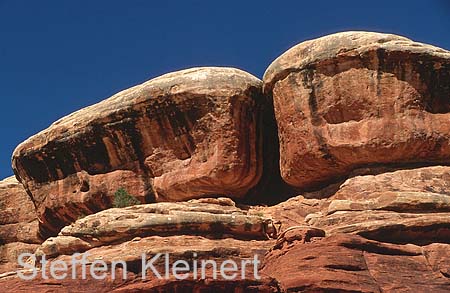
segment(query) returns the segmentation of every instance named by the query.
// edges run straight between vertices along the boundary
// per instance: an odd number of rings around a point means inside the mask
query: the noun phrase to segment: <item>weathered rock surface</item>
[[[345,233],[352,233],[376,240],[395,243],[413,243],[423,245],[435,242],[450,243],[450,167],[442,166],[434,166],[412,169],[389,171],[380,174],[356,176],[345,181],[340,187],[338,191],[327,199],[321,205],[322,209],[308,215],[304,218],[308,224],[326,230],[328,234]]]
[[[337,188],[332,188],[296,197],[272,207],[251,207],[247,210],[238,208],[231,200],[224,198],[193,200],[189,202],[148,204],[121,209],[111,209],[88,216],[63,229],[58,237],[48,239],[37,252],[38,256],[44,254],[58,260],[67,260],[73,252],[89,252],[91,261],[101,258],[109,263],[115,260],[125,260],[131,269],[125,281],[108,279],[102,282],[92,280],[82,283],[78,280],[44,280],[39,277],[28,283],[21,282],[15,275],[1,278],[0,284],[5,288],[18,291],[23,290],[29,285],[38,292],[48,290],[49,283],[55,289],[79,288],[80,292],[98,286],[100,292],[114,291],[121,292],[144,290],[214,290],[225,292],[244,290],[250,292],[357,292],[446,292],[450,285],[448,266],[450,251],[449,237],[447,229],[450,218],[446,212],[446,199],[449,189],[448,178],[450,167],[435,166],[404,170],[385,170],[379,174],[373,170],[360,170],[361,175],[357,175],[347,180]],[[142,283],[139,274],[139,255],[145,252],[149,255],[161,252],[168,252],[182,259],[188,259],[193,251],[204,257],[219,260],[244,258],[256,252],[265,261],[260,273],[262,280],[256,280],[251,276],[231,282],[225,280],[187,281],[151,279]],[[267,231],[264,227],[268,216],[282,223],[282,232],[277,240],[264,240]],[[115,275],[122,274],[119,267]],[[236,226],[229,226],[234,219]],[[272,247],[271,252],[262,257]]]
[[[448,292],[450,288],[450,279],[448,262],[450,254],[450,216],[449,209],[450,187],[450,166],[431,166],[410,169],[370,168],[356,170],[349,179],[336,187],[330,186],[325,189],[312,193],[307,193],[271,207],[252,207],[252,209],[271,217],[276,225],[280,222],[282,231],[271,252],[266,255],[261,274],[276,280],[282,292]]]
[[[1,211],[0,216],[0,273],[6,271],[15,269],[17,266],[17,257],[20,253],[27,252],[32,253],[42,241],[39,237],[38,232],[38,222],[33,203],[20,183],[14,177],[10,177],[0,181],[0,207]]]
[[[192,198],[225,195],[232,198],[242,198],[248,190],[257,184],[262,172],[262,144],[259,109],[264,103],[261,93],[261,81],[249,74],[238,69],[210,67],[189,69],[164,75],[123,91],[99,103],[76,112],[57,121],[47,129],[30,138],[18,146],[13,155],[13,166],[15,174],[31,194],[41,220],[44,235],[54,235],[65,225],[76,219],[81,213],[88,214],[110,207],[111,198],[118,187],[123,187],[142,202],[186,200]]]
[[[434,244],[422,247],[414,245],[397,245],[368,240],[356,235],[338,234],[327,237],[315,237],[308,239],[290,236],[282,242],[266,256],[261,272],[265,276],[275,278],[278,282],[282,292],[449,292],[450,288],[449,269],[442,264],[449,261],[450,244]]]
[[[281,175],[286,182],[300,189],[316,188],[325,183],[336,180],[347,175],[354,169],[377,164],[407,164],[421,162],[441,162],[450,163],[450,52],[433,46],[415,42],[403,37],[386,34],[363,32],[343,32],[304,42],[290,49],[271,64],[264,75],[264,92],[273,98],[280,139],[280,157]]]
[[[172,290],[176,292],[211,290],[215,292],[276,292],[276,285],[271,278],[258,279],[253,268],[247,267],[244,277],[240,275],[235,281],[227,280],[220,275],[215,279],[213,268],[208,268],[205,277],[195,279],[192,268],[190,277],[185,280],[178,280],[173,276],[167,279],[159,279],[149,268],[145,281],[142,281],[142,254],[146,254],[149,260],[159,253],[169,253],[171,264],[178,260],[185,260],[191,263],[196,259],[199,263],[203,260],[215,260],[219,266],[224,260],[234,260],[238,265],[238,271],[241,272],[242,260],[252,260],[257,256],[261,262],[266,252],[275,244],[275,240],[268,237],[272,228],[270,219],[248,214],[248,211],[237,208],[232,200],[225,198],[209,199],[193,200],[189,202],[148,204],[119,209],[109,209],[86,217],[63,229],[58,237],[47,239],[36,252],[38,259],[43,257],[52,258],[51,262],[62,261],[68,264],[71,272],[71,258],[74,253],[87,253],[88,271],[95,260],[101,260],[110,265],[114,262],[122,261],[126,263],[126,278],[122,280],[123,267],[119,266],[114,269],[116,279],[112,279],[112,270],[108,272],[107,280],[99,282],[88,275],[88,280],[83,283],[79,280],[68,278],[62,280],[42,279],[42,266],[37,277],[26,283],[20,281],[15,273],[0,278],[1,287],[13,291],[25,290],[26,286],[31,286],[34,292],[46,292],[50,283],[53,290],[79,290],[83,293],[96,287],[98,292],[134,292],[138,291],[155,292]],[[155,263],[158,272],[165,273],[165,264],[163,258]],[[81,273],[81,267],[75,269],[79,277]],[[201,277],[201,266],[196,269]],[[48,272],[50,262],[46,267]]]
[[[23,253],[34,253],[39,246],[39,244],[35,244],[20,242],[13,242],[0,245],[0,275],[5,273],[14,271],[21,268],[18,262],[18,257]]]
[[[63,228],[57,237],[51,237],[46,240],[39,249],[38,254],[44,254],[50,256],[83,252],[91,248],[121,241],[130,240],[136,237],[181,235],[201,235],[213,238],[233,237],[240,239],[268,239],[277,235],[271,219],[258,215],[253,215],[244,210],[237,208],[232,200],[225,198],[202,201],[195,200],[189,202],[169,203],[158,203],[134,206],[120,209],[116,208],[105,210],[78,220],[74,223]]]
[[[221,239],[210,239],[200,236],[192,236],[184,235],[166,237],[154,236],[138,238],[118,244],[94,248],[87,251],[88,273],[94,260],[101,260],[109,265],[113,262],[122,261],[126,262],[126,269],[127,273],[124,281],[122,266],[118,265],[114,271],[116,278],[111,278],[112,270],[108,271],[108,275],[105,280],[96,280],[87,273],[87,280],[67,278],[62,280],[56,280],[51,277],[47,280],[43,279],[40,270],[36,278],[26,282],[20,281],[17,275],[8,276],[0,279],[1,287],[9,292],[21,292],[33,287],[33,292],[50,292],[47,290],[53,290],[57,292],[157,292],[206,292],[247,292],[276,292],[276,284],[269,278],[256,279],[253,270],[248,267],[244,279],[240,276],[235,280],[226,280],[219,274],[215,280],[212,269],[207,270],[204,279],[195,279],[191,270],[190,277],[184,280],[176,280],[173,276],[167,279],[159,279],[149,270],[146,275],[145,281],[142,281],[142,254],[145,253],[149,259],[159,253],[169,253],[170,257],[169,261],[172,265],[176,260],[186,260],[191,264],[195,258],[199,263],[203,260],[215,260],[219,266],[224,260],[234,260],[239,266],[238,270],[241,271],[242,260],[251,260],[256,255],[262,260],[265,254],[275,241],[257,240],[240,240],[231,238]],[[51,261],[62,261],[68,264],[71,273],[71,255],[61,255]],[[155,269],[164,276],[165,265],[163,258],[155,263]],[[81,276],[82,272],[81,266],[76,267],[77,276]],[[197,275],[201,276],[200,266]]]
[[[75,268],[77,278],[45,279],[40,276],[26,283],[18,278],[14,261],[19,253],[36,248],[37,227],[36,214],[26,214],[32,201],[12,178],[0,183],[0,203],[8,206],[0,221],[0,236],[8,241],[0,249],[0,288],[9,292],[87,292],[368,292],[450,292],[450,165],[450,77],[450,52],[398,36],[375,33],[347,32],[305,42],[286,52],[269,67],[264,78],[264,92],[273,98],[279,131],[281,176],[291,187],[300,190],[301,194],[284,201],[293,189],[280,181],[279,170],[272,165],[278,159],[275,123],[265,105],[259,80],[239,70],[220,68],[191,69],[159,77],[64,118],[19,146],[12,157],[15,172],[27,189],[42,221],[41,235],[58,235],[48,238],[36,250],[37,259],[50,258],[50,264],[60,260],[68,264],[73,253],[88,253],[88,271],[96,260],[103,260],[111,267],[115,261],[124,261],[127,267],[126,279],[112,278],[123,273],[121,266],[107,272],[107,280],[81,279],[81,267]],[[153,255],[166,252],[171,254],[170,264],[177,260],[209,259],[221,263],[231,259],[239,263],[257,256],[264,261],[257,279],[250,269],[240,278],[228,280],[220,276],[215,281],[211,267],[207,270],[205,279],[159,279],[151,275],[142,281],[142,254]],[[112,196],[120,188],[124,188],[144,204],[123,208],[111,208]],[[263,207],[265,194],[271,194],[276,205]],[[157,261],[157,269],[165,271],[164,261]],[[19,218],[10,212],[20,208]]]

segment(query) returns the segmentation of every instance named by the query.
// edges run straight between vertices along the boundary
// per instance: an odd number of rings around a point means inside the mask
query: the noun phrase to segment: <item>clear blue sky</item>
[[[213,65],[238,67],[260,77],[271,61],[290,47],[301,41],[344,30],[363,30],[387,32],[403,35],[419,41],[450,49],[450,1],[443,0],[417,1],[249,1],[242,0],[212,1],[112,1],[86,1],[64,0],[45,1],[0,0],[0,137],[0,178],[12,175],[10,160],[11,154],[16,145],[33,134],[45,128],[55,120],[78,109],[99,101],[119,91],[164,73],[189,67]]]

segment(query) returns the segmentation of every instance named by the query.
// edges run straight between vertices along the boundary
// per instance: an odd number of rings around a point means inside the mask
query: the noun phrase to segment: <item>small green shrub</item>
[[[127,192],[124,188],[120,188],[115,192],[114,196],[113,205],[114,208],[121,208],[139,204],[141,202]]]
[[[79,220],[85,218],[87,215],[85,213],[82,213],[78,216],[77,220]]]

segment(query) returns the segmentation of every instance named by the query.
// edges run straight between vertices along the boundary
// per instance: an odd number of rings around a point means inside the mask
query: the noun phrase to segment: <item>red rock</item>
[[[261,118],[259,111],[264,102],[261,92],[261,81],[249,74],[238,69],[210,67],[189,69],[164,75],[119,93],[104,101],[76,112],[61,119],[45,130],[33,136],[18,146],[13,155],[13,166],[15,173],[30,193],[42,221],[43,235],[54,235],[64,225],[74,220],[82,213],[92,213],[109,206],[116,187],[121,186],[143,202],[183,200],[208,196],[224,195],[234,198],[241,198],[257,184],[262,172],[262,156],[260,128],[258,124]]]
[[[426,167],[402,170],[387,170],[383,173],[372,175],[368,174],[356,176],[347,180],[327,199],[320,204],[320,209],[307,215],[304,219],[309,225],[323,229],[329,234],[344,233],[352,233],[376,240],[397,243],[413,243],[423,245],[435,242],[450,243],[450,185],[448,181],[450,177],[450,167],[444,166]],[[372,171],[368,169],[358,171],[363,173]]]
[[[64,228],[58,237],[48,239],[36,250],[37,264],[40,270],[35,278],[24,283],[14,271],[0,276],[0,286],[9,292],[21,291],[27,288],[33,288],[33,292],[45,292],[50,289],[64,291],[78,290],[82,292],[96,290],[100,292],[133,292],[137,291],[156,292],[164,291],[183,292],[187,290],[198,292],[205,290],[222,292],[276,292],[276,284],[269,278],[259,279],[253,268],[247,268],[242,278],[242,260],[252,260],[256,255],[261,262],[265,253],[274,245],[275,240],[267,238],[269,219],[251,214],[247,211],[239,208],[228,198],[204,198],[187,202],[171,203],[157,203],[105,210],[78,220],[71,225]],[[227,280],[217,272],[218,276],[214,278],[214,272],[212,268],[207,269],[205,278],[195,278],[192,273],[187,280],[178,280],[173,276],[167,279],[159,279],[149,270],[144,281],[142,279],[142,257],[144,253],[150,258],[159,253],[169,253],[170,257],[169,263],[173,264],[177,260],[185,260],[190,263],[196,258],[199,264],[204,260],[214,260],[219,266],[226,260],[232,260],[236,262],[239,275],[235,280]],[[97,281],[87,273],[88,280],[82,280],[82,266],[76,267],[76,279],[66,278],[62,280],[44,279],[39,261],[45,257],[51,262],[64,261],[68,266],[68,271],[72,272],[71,257],[75,252],[88,254],[88,272],[94,260],[101,260],[110,265],[115,261],[126,261],[126,280],[119,277],[113,280],[111,269],[104,281]],[[155,265],[159,272],[165,272],[165,263],[160,260]],[[116,276],[123,276],[120,266],[115,272]],[[201,277],[201,270],[199,265],[197,274]]]
[[[268,239],[276,236],[276,230],[270,218],[250,213],[235,206],[234,202],[226,198],[206,199],[175,203],[158,203],[139,205],[123,208],[111,208],[82,218],[62,229],[57,237],[51,237],[45,240],[35,254],[41,255],[54,256],[65,254],[81,253],[94,247],[105,246],[112,243],[122,242],[137,237],[145,237],[155,235],[163,236],[178,235],[201,235],[214,238],[227,238],[231,237],[240,239],[255,240]]]
[[[286,182],[300,189],[312,189],[345,176],[354,169],[375,164],[405,164],[421,162],[450,162],[450,105],[448,101],[450,94],[450,52],[436,47],[411,41],[407,38],[386,34],[363,32],[343,32],[304,42],[285,52],[270,65],[264,76],[264,92],[273,97],[280,141],[280,157],[281,175]]]
[[[284,230],[288,227],[302,225],[308,225],[304,218],[307,216],[321,211],[327,206],[323,206],[327,204],[326,200],[322,200],[313,198],[309,199],[301,195],[299,195],[273,206],[252,206],[250,209],[250,214],[261,215],[272,218],[275,226],[279,228],[279,230]]]
[[[310,242],[304,242],[296,240],[285,242],[283,246],[270,252],[266,257],[261,272],[265,275],[276,279],[282,292],[448,292],[450,288],[450,280],[441,274],[438,268],[429,267],[427,256],[422,251],[421,247],[412,245],[396,245],[367,240],[358,236],[342,234],[321,238],[315,238]],[[450,245],[446,245],[444,249],[448,256]]]
[[[166,279],[159,279],[149,271],[144,281],[142,281],[142,253],[146,253],[150,258],[159,253],[169,253],[171,265],[176,260],[185,260],[192,263],[193,252],[197,253],[197,260],[215,260],[219,265],[225,260],[235,260],[238,265],[238,271],[241,271],[241,259],[253,259],[256,254],[262,260],[265,252],[273,245],[274,241],[239,240],[230,238],[224,239],[210,239],[199,236],[191,236],[184,235],[164,237],[156,236],[133,240],[114,245],[98,247],[88,250],[88,263],[99,259],[109,264],[114,261],[125,261],[127,265],[126,279],[122,281],[122,270],[119,265],[115,273],[117,278],[113,279],[109,270],[106,280],[95,280],[87,273],[87,280],[82,280],[81,266],[77,266],[77,279],[68,278],[61,280],[50,279],[46,280],[42,278],[42,272],[38,273],[35,279],[24,282],[16,275],[0,278],[0,286],[9,292],[18,292],[32,287],[34,292],[49,292],[46,290],[54,290],[76,292],[87,292],[91,291],[104,292],[138,292],[142,291],[149,292],[201,292],[205,290],[217,292],[276,292],[276,286],[270,278],[256,279],[253,270],[247,269],[244,279],[240,277],[233,281],[226,280],[219,274],[215,280],[212,269],[206,271],[205,279],[196,279],[192,277],[185,280],[177,280],[173,277]],[[50,261],[63,261],[69,265],[68,271],[71,272],[71,256],[62,255]],[[155,266],[159,273],[165,271],[165,262],[156,262]],[[91,265],[87,265],[88,273]],[[198,269],[198,276],[202,275]]]
[[[18,258],[20,254],[25,253],[34,253],[39,246],[39,244],[35,244],[20,242],[11,242],[4,244],[0,245],[0,275],[4,273],[14,271],[21,268],[18,263]]]
[[[428,245],[423,248],[423,253],[427,259],[428,263],[433,270],[434,271],[439,272],[445,277],[450,279],[450,269],[449,265],[450,259],[450,248],[449,250],[450,245],[446,244],[438,243],[434,243],[429,245]]]
[[[143,292],[450,292],[450,167],[437,165],[450,159],[449,52],[393,35],[349,31],[300,44],[279,57],[266,71],[264,91],[274,98],[282,154],[278,157],[274,123],[260,90],[260,81],[238,70],[211,68],[194,69],[166,75],[120,93],[107,100],[66,117],[22,144],[16,149],[13,159],[14,170],[26,187],[37,209],[43,235],[59,234],[47,239],[36,250],[37,259],[47,255],[52,263],[59,260],[68,261],[74,252],[89,252],[88,271],[94,260],[127,262],[127,280],[114,279],[109,271],[106,280],[82,279],[79,267],[75,279],[45,280],[41,276],[25,283],[18,278],[15,261],[18,253],[34,250],[37,231],[36,213],[32,213],[32,203],[19,183],[10,180],[0,183],[0,203],[8,206],[0,219],[0,237],[10,242],[0,247],[0,288],[9,292]],[[245,279],[213,281],[211,268],[207,271],[205,280],[141,279],[141,254],[151,255],[169,251],[173,260],[192,261],[195,251],[201,259],[238,261],[258,255],[264,262],[260,268],[261,280],[246,270]],[[171,201],[109,209],[114,193],[122,187],[142,202]],[[279,170],[272,163],[280,158],[282,177],[302,194],[284,201],[293,190],[280,181]],[[272,206],[255,205],[264,202],[279,202]],[[15,209],[21,212],[14,218]]]
[[[33,203],[20,183],[14,177],[10,177],[0,181],[0,206],[1,210],[0,217],[0,273],[12,270],[17,267],[17,257],[20,253],[27,252],[32,254],[42,241],[38,234],[38,222]]]

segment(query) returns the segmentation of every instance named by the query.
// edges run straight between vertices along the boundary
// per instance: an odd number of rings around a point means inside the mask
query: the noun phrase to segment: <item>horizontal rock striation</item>
[[[438,242],[450,244],[450,167],[444,166],[435,166],[391,171],[373,175],[364,174],[347,179],[335,193],[328,198],[324,199],[320,209],[306,216],[305,220],[309,225],[326,230],[328,234],[348,233],[361,235],[367,238],[385,242],[405,244],[412,243],[419,245],[425,245]]]
[[[264,92],[273,98],[280,139],[280,158],[281,175],[286,182],[300,189],[313,189],[347,175],[355,169],[371,165],[425,163],[450,163],[450,61],[450,52],[433,46],[415,42],[403,37],[387,34],[363,32],[343,32],[304,42],[285,52],[270,65],[264,76]]]
[[[40,246],[38,254],[53,256],[63,254],[72,254],[76,252],[82,252],[94,247],[130,240],[136,237],[182,235],[202,235],[206,237],[215,238],[233,237],[239,239],[268,239],[276,236],[276,230],[271,219],[260,215],[251,214],[244,210],[237,208],[230,199],[210,199],[209,202],[196,201],[173,203],[159,203],[140,205],[124,208],[116,208],[105,210],[78,220],[72,224],[63,228],[57,237],[50,237]]]
[[[13,167],[16,175],[30,193],[42,222],[42,235],[55,235],[63,225],[72,222],[82,213],[92,213],[111,206],[111,197],[120,186],[143,202],[162,201],[175,201],[208,196],[225,195],[234,198],[242,198],[248,190],[257,184],[262,172],[261,132],[259,109],[265,103],[261,93],[261,81],[249,74],[237,69],[212,67],[190,69],[167,74],[121,92],[99,103],[76,112],[59,120],[43,131],[33,136],[18,146],[13,155]]]
[[[38,276],[32,280],[25,283],[20,281],[15,271],[0,277],[0,285],[10,291],[23,290],[25,285],[32,287],[34,292],[45,292],[47,284],[52,284],[53,290],[69,291],[76,287],[82,291],[95,290],[101,292],[130,292],[143,291],[158,292],[162,291],[185,292],[189,289],[195,292],[211,291],[218,292],[277,292],[276,282],[269,278],[255,278],[255,267],[248,266],[235,280],[229,280],[220,275],[216,276],[210,266],[202,279],[194,278],[193,267],[190,271],[190,276],[184,280],[177,279],[171,275],[165,279],[158,279],[150,268],[146,272],[145,281],[142,281],[142,255],[146,254],[149,260],[159,253],[169,253],[169,264],[185,259],[189,263],[198,262],[197,271],[198,276],[202,276],[200,261],[213,260],[220,266],[224,261],[234,261],[237,265],[238,271],[242,272],[242,260],[253,260],[256,256],[261,262],[266,254],[276,241],[268,236],[274,236],[275,229],[271,226],[271,220],[262,216],[253,215],[246,211],[236,207],[233,201],[227,198],[207,198],[188,202],[147,204],[124,208],[108,209],[81,219],[63,229],[57,237],[48,239],[36,250]],[[54,283],[52,279],[45,280],[40,273],[44,269],[39,261],[44,255],[50,261],[45,268],[47,272],[51,262],[62,261],[68,264],[68,270],[72,271],[72,253],[86,253],[87,271],[91,268],[93,262],[100,260],[110,266],[114,262],[124,262],[126,266],[126,279],[122,280],[123,266],[118,266],[108,272],[105,280],[95,280],[89,273],[86,280],[67,278]],[[153,264],[158,272],[164,273],[166,268],[163,256]],[[75,267],[76,274],[81,277],[81,267]],[[111,278],[113,271],[117,279]]]
[[[281,245],[267,254],[261,271],[262,275],[276,279],[282,292],[415,292],[448,292],[450,287],[448,268],[442,263],[450,261],[450,244],[433,244],[428,246],[404,245],[389,244],[365,239],[357,235],[338,234],[326,237],[315,237],[311,239],[305,239],[290,236],[282,240]]]
[[[260,274],[278,281],[280,292],[447,292],[450,288],[450,276],[447,263],[450,255],[450,176],[450,166],[431,166],[405,169],[377,168],[366,168],[355,170],[350,178],[339,184],[314,192],[306,193],[274,206],[268,207],[251,207],[260,213],[271,216],[276,226],[281,224],[281,231],[276,243],[266,256]]]
[[[62,280],[42,279],[41,268],[36,278],[26,282],[20,280],[16,274],[0,278],[1,287],[8,292],[16,292],[25,291],[32,287],[34,292],[48,292],[49,289],[62,292],[180,292],[277,292],[276,283],[269,278],[256,279],[253,270],[248,265],[244,279],[240,276],[235,280],[226,280],[219,273],[214,280],[214,275],[211,269],[206,270],[204,279],[193,279],[191,270],[189,278],[183,280],[175,279],[172,275],[167,279],[158,279],[150,269],[146,272],[145,282],[142,278],[142,254],[145,253],[149,259],[159,253],[168,253],[170,257],[169,262],[171,264],[178,260],[184,260],[191,264],[196,259],[200,265],[201,260],[213,260],[220,266],[225,260],[234,260],[238,265],[238,271],[242,270],[242,260],[251,260],[257,255],[261,261],[274,241],[258,240],[240,240],[231,238],[221,239],[212,239],[201,236],[183,235],[162,237],[158,236],[140,237],[120,243],[93,248],[86,251],[88,264],[86,270],[89,272],[94,261],[101,260],[110,266],[112,262],[122,261],[126,263],[127,272],[125,280],[121,279],[123,275],[122,265],[117,266],[114,271],[115,279],[111,278],[113,270],[108,270],[105,280],[96,280],[88,273],[85,280],[81,279],[82,272],[81,265],[75,268],[78,277],[74,279],[69,277]],[[71,255],[61,255],[49,261],[48,266],[55,261],[62,261],[68,264],[68,270],[72,272]],[[154,268],[164,276],[165,269],[164,256],[154,263]],[[198,276],[201,276],[200,266],[197,272]]]

